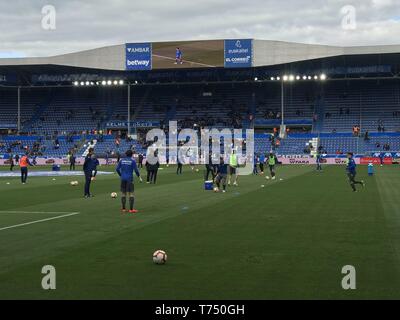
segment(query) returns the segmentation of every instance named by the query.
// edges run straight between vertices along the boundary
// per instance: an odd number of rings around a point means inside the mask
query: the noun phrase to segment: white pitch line
[[[30,214],[28,213],[37,214],[64,214],[79,213],[77,212],[64,212],[56,211],[58,212],[42,211],[14,211],[2,210],[1,212],[0,210],[0,214],[5,213],[12,213],[19,214],[17,213],[26,214]]]
[[[192,64],[195,64],[207,67],[215,67],[217,66],[205,64],[197,62],[195,62],[183,59],[183,63],[184,62]],[[156,57],[165,59],[174,61],[177,59],[169,57],[155,54],[151,54]]]
[[[0,232],[1,231],[14,228],[25,226],[38,223],[62,218],[77,215],[81,213],[79,212],[75,212],[71,213],[59,216],[43,219],[29,222],[15,225],[10,226],[6,227],[0,228]],[[31,212],[29,213],[33,213],[35,212]]]

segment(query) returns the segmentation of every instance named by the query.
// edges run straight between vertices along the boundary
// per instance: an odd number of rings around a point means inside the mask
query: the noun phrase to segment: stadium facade
[[[279,41],[259,40],[251,40],[252,52],[252,58],[251,67],[257,67],[272,66],[297,62],[333,57],[342,57],[346,56],[396,54],[400,53],[400,45],[366,46],[343,47],[322,45],[306,44]],[[0,66],[19,66],[50,65],[65,66],[81,68],[122,71],[126,70],[126,54],[127,44],[121,44],[66,54],[48,57],[8,58],[0,59]],[[209,46],[210,41],[185,41],[181,43],[188,43],[197,48],[201,51]],[[179,46],[180,42],[171,42],[172,47]],[[235,39],[232,41],[242,41],[248,39]],[[172,51],[170,57],[174,58],[175,52]]]

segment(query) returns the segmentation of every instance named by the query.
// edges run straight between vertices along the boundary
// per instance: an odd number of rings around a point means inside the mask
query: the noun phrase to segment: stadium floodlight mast
[[[131,111],[131,92],[130,83],[125,81],[121,79],[112,79],[114,80],[108,79],[109,80],[104,79],[100,81],[91,81],[87,80],[83,81],[75,81],[71,84],[76,87],[83,86],[81,87],[96,86],[104,86],[102,87],[109,86],[127,86],[127,126],[128,136],[130,136],[131,132],[131,123],[130,125],[131,117],[130,113]],[[139,82],[135,81],[135,85]],[[20,119],[20,116],[17,118]]]
[[[271,81],[280,81],[281,83],[281,128],[283,128],[284,124],[284,98],[285,100],[284,93],[284,83],[287,82],[292,82],[304,80],[310,80],[315,79],[313,80],[319,81],[317,80],[323,81],[327,80],[327,75],[323,73],[318,76],[319,75],[303,75],[303,76],[291,74],[284,74],[281,78],[281,76],[274,77],[276,76],[269,77]]]

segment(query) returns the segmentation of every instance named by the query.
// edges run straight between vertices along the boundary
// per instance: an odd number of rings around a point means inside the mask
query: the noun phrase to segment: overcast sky
[[[0,57],[48,56],[104,46],[129,42],[227,38],[251,38],[290,41],[306,43],[350,46],[361,45],[400,44],[400,0],[218,0],[69,0],[0,0]],[[55,30],[45,30],[42,26],[42,21],[48,27],[51,21],[42,12],[42,8],[47,5],[55,6]]]

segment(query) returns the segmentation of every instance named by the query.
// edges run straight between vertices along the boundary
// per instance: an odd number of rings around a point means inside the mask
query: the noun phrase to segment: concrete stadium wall
[[[10,66],[15,65],[37,65],[50,64],[68,66],[87,68],[91,68],[107,70],[125,70],[125,45],[114,45],[116,46],[111,46],[62,55],[50,57],[28,58],[20,58],[0,59],[0,65],[6,65]]]

